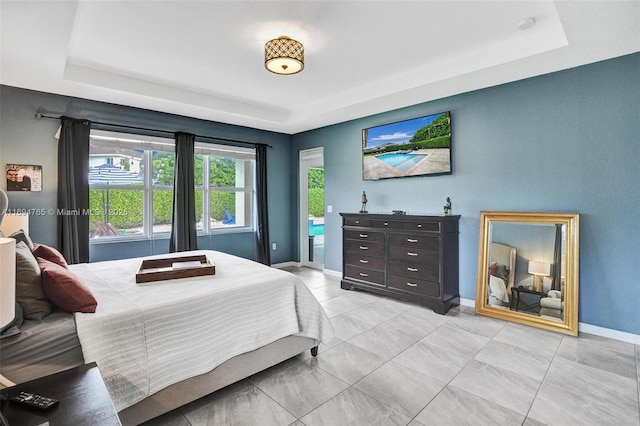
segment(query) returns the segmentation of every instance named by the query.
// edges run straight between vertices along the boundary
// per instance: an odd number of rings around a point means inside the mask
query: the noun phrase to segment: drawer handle
[[[418,224],[417,227],[420,228],[422,227],[422,224]]]
[[[418,270],[417,268],[407,267],[407,270],[413,272],[417,272]]]
[[[359,275],[363,277],[368,277],[369,275],[370,274],[360,272]]]
[[[368,246],[360,246],[358,247],[362,250],[368,250]]]
[[[368,260],[360,259],[359,262],[364,264],[368,264],[369,262]]]
[[[388,222],[384,222],[384,226],[388,226]]]
[[[359,234],[359,237],[364,238],[368,238],[368,234]]]
[[[407,282],[406,284],[411,287],[417,287],[418,285],[419,284],[415,284],[413,283]]]
[[[418,241],[417,239],[413,239],[409,238],[408,237],[407,242],[412,243],[417,243]]]
[[[418,256],[418,253],[411,252],[407,252],[407,255],[410,256]]]

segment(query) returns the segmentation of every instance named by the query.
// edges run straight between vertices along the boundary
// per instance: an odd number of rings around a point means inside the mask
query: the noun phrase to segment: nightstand
[[[105,426],[122,426],[98,367],[94,362],[85,365],[36,379],[4,389],[0,392],[11,397],[22,391],[33,393],[59,400],[59,405],[51,410],[42,411],[26,408],[9,401],[3,408],[3,413],[10,425],[31,426],[46,424],[50,426],[92,426],[96,425]]]
[[[511,310],[531,312],[539,316],[540,302],[540,298],[546,297],[546,293],[530,290],[524,287],[513,287],[512,290]],[[536,299],[532,302],[527,302],[522,299],[521,294],[525,294],[530,295]]]

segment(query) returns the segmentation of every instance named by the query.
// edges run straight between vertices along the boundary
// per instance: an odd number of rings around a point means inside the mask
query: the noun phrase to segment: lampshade
[[[265,44],[265,66],[267,70],[274,73],[288,75],[297,73],[303,70],[304,66],[304,47],[301,43],[286,36],[282,36],[278,38],[270,40]]]
[[[22,214],[9,213],[5,214],[0,226],[0,230],[7,236],[21,229],[28,234],[29,232],[29,216],[26,214]]]
[[[550,264],[545,262],[537,261],[529,261],[528,266],[528,274],[538,275],[549,276],[550,274]]]
[[[15,250],[16,240],[12,238],[0,238],[0,327],[3,327],[13,321],[15,314],[15,287],[16,289],[15,277],[16,259]]]

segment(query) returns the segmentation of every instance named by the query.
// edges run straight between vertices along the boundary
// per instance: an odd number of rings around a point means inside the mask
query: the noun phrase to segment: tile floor
[[[453,308],[445,317],[426,308],[363,292],[340,290],[339,278],[312,269],[288,268],[303,279],[322,304],[334,325],[336,338],[321,347],[315,359],[307,352],[240,382],[149,422],[146,426],[213,425],[290,425],[294,426],[389,425],[527,425],[640,425],[640,346],[586,334],[576,338],[474,315],[473,309],[466,307]]]

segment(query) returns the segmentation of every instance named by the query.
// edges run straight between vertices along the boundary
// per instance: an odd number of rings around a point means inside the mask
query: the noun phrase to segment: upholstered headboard
[[[2,224],[3,218],[6,210],[8,206],[8,198],[6,193],[4,190],[0,189],[0,225]]]
[[[514,286],[516,257],[516,249],[512,247],[498,243],[490,243],[490,263],[496,263],[507,266],[509,271],[507,289],[508,294],[511,294],[511,288]]]

